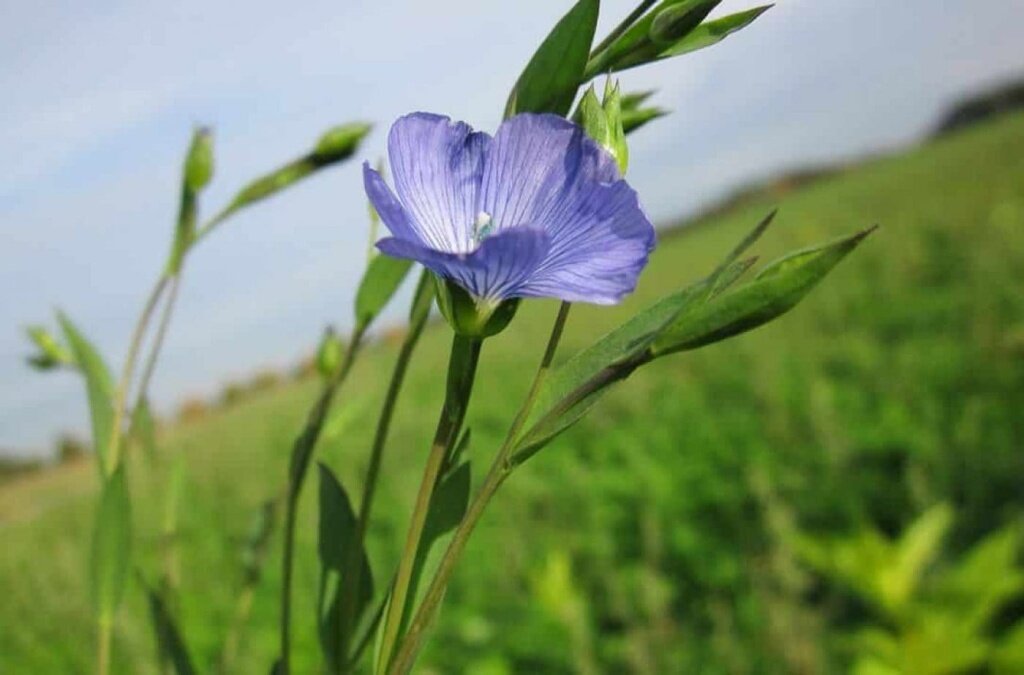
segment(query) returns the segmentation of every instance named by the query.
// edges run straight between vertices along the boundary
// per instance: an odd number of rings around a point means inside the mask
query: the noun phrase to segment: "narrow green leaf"
[[[772,210],[757,224],[753,230],[744,237],[739,243],[722,261],[712,273],[709,278],[713,283],[731,267],[754,243],[756,243],[772,223],[777,213],[777,210]]]
[[[673,57],[699,50],[716,44],[730,35],[748,26],[774,5],[765,5],[703,23],[683,38],[659,54],[659,60]]]
[[[702,306],[694,312],[681,316],[663,330],[652,346],[652,353],[656,356],[698,348],[756,328],[789,311],[875,228],[872,228],[828,244],[789,255],[765,267],[753,281]]]
[[[26,335],[37,349],[37,353],[27,358],[28,363],[34,368],[41,370],[47,370],[62,366],[75,366],[74,358],[67,348],[56,339],[45,327],[36,325],[25,327]]]
[[[104,479],[95,521],[90,562],[90,578],[92,599],[97,618],[103,622],[110,622],[122,598],[129,569],[131,536],[131,515],[130,502],[122,465],[116,468],[113,473]]]
[[[512,89],[505,110],[506,118],[522,112],[547,112],[564,115],[568,112],[583,77],[595,31],[599,9],[599,0],[579,0],[555,26],[534,54]]]
[[[147,397],[142,397],[133,412],[128,435],[141,447],[147,458],[151,461],[156,460],[156,433],[155,424]]]
[[[97,350],[63,312],[58,312],[57,316],[66,340],[77,364],[86,381],[87,396],[91,419],[93,446],[101,472],[108,472],[115,467],[107,467],[109,446],[113,433],[113,396],[114,390],[109,369]]]
[[[651,38],[652,27],[656,19],[665,12],[677,11],[681,8],[691,11],[704,4],[704,0],[664,0],[639,19],[610,45],[599,53],[595,53],[586,66],[584,81],[601,74],[623,69],[619,64],[628,60],[640,63],[654,58],[662,48],[654,44]]]
[[[151,616],[161,662],[169,664],[175,675],[193,675],[197,672],[194,666],[185,640],[178,624],[160,593],[147,585],[146,592],[148,597]]]
[[[621,108],[624,113],[641,109],[642,104],[655,94],[657,90],[647,90],[636,92],[629,92],[622,95],[621,100]]]
[[[240,190],[225,209],[214,220],[218,222],[240,209],[272,196],[321,169],[349,158],[355,153],[361,142],[373,127],[365,123],[352,123],[336,126],[322,135],[311,152],[268,173],[250,182]]]
[[[340,671],[347,660],[346,650],[351,641],[351,632],[373,597],[373,578],[365,548],[354,560],[362,565],[358,594],[354,598],[351,587],[346,586],[354,576],[354,570],[348,568],[353,557],[349,555],[357,534],[357,520],[347,493],[330,468],[320,462],[320,515],[318,548],[321,565],[321,587],[319,633],[324,654],[333,671]],[[342,627],[341,622],[344,615],[353,617],[353,626]],[[346,605],[349,601],[356,604],[349,615]]]
[[[695,51],[714,45],[739,30],[749,25],[773,5],[766,5],[693,25],[692,20],[698,17],[702,19],[719,3],[714,1],[706,2],[702,0],[667,0],[639,21],[606,50],[592,59],[587,68],[587,76],[592,76],[605,72],[616,72]],[[661,19],[658,32],[654,34],[654,24],[657,18]]]
[[[628,135],[652,121],[661,117],[668,115],[670,111],[655,106],[650,108],[642,108],[623,112],[622,117],[622,124],[624,133]]]
[[[412,266],[411,261],[378,254],[371,259],[360,283],[355,300],[355,313],[358,324],[364,328],[372,322],[396,293]]]
[[[692,303],[706,295],[708,281],[702,280],[657,302],[553,370],[542,384],[532,411],[516,444],[513,462],[522,463],[553,438],[580,419],[599,398],[610,385],[627,377],[638,364],[661,330],[671,322]]]

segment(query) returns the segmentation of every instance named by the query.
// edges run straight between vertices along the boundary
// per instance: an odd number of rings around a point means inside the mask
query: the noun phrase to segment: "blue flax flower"
[[[501,123],[494,137],[443,116],[415,112],[396,120],[389,133],[388,151],[397,197],[369,164],[364,165],[365,192],[393,236],[382,239],[376,246],[386,255],[414,260],[466,290],[481,307],[494,307],[507,298],[550,297],[568,301],[613,304],[632,291],[656,241],[653,227],[641,208],[635,191],[620,177],[615,161],[577,126],[563,118],[547,114],[521,114]]]

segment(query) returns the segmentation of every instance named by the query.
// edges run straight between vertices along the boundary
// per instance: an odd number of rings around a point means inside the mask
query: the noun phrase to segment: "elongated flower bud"
[[[579,121],[586,133],[614,157],[621,173],[625,174],[628,164],[628,148],[625,138],[621,105],[621,98],[618,82],[613,85],[609,79],[606,84],[603,100],[599,102],[593,85],[588,89],[580,103],[579,112]]]
[[[191,145],[186,158],[184,173],[184,179],[188,188],[195,192],[199,192],[207,186],[212,178],[214,171],[213,144],[211,131],[207,128],[201,127],[194,132]]]
[[[30,341],[38,348],[38,352],[28,357],[28,361],[31,366],[39,370],[49,370],[61,366],[75,366],[74,358],[68,349],[57,341],[55,337],[45,328],[41,326],[30,326],[25,329]]]

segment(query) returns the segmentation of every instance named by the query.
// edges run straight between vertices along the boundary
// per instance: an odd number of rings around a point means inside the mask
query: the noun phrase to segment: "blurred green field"
[[[866,611],[804,567],[790,544],[793,531],[815,536],[844,533],[867,522],[895,535],[933,503],[948,502],[956,515],[943,555],[950,558],[1024,511],[1024,118],[1017,114],[894,158],[881,159],[783,197],[775,226],[756,248],[763,260],[880,222],[882,227],[794,312],[768,327],[718,346],[658,362],[618,387],[588,418],[529,462],[504,488],[477,532],[458,571],[420,673],[838,673],[849,662],[840,634]],[[273,390],[203,419],[166,430],[161,451],[188,457],[180,542],[181,621],[197,661],[205,672],[220,647],[241,583],[239,547],[261,502],[281,491],[292,440],[318,387],[313,380]],[[94,638],[85,572],[97,480],[92,464],[83,463],[0,486],[0,673],[78,673],[92,669]],[[415,494],[442,391],[448,332],[437,325],[427,331],[400,402],[371,531],[371,553],[378,578],[393,566]],[[634,299],[614,309],[575,307],[561,354],[583,346],[651,300],[706,273],[774,203],[759,200],[664,238]],[[512,328],[487,343],[470,417],[475,476],[478,480],[528,383],[557,306],[544,302],[525,305]],[[357,497],[373,426],[395,350],[385,344],[369,348],[339,400],[361,420],[343,438],[328,438],[318,452]],[[313,609],[317,587],[315,471],[310,471],[300,516],[295,609],[296,673],[320,672]],[[148,578],[157,575],[168,461],[155,470],[133,459],[137,564]],[[279,537],[275,537],[235,672],[265,673],[276,653]],[[115,672],[152,674],[154,647],[144,596],[133,584],[115,630]]]

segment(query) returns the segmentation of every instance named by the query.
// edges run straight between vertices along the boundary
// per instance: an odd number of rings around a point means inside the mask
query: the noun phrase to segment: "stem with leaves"
[[[456,530],[434,577],[431,582],[388,671],[389,675],[397,675],[409,672],[421,645],[424,632],[441,601],[449,579],[467,541],[489,502],[514,467],[510,461],[515,440],[529,416],[541,387],[549,371],[561,339],[571,306],[569,302],[563,302],[559,309],[545,350],[529,391],[515,418],[500,448],[478,493],[471,503],[463,521]]]
[[[455,333],[449,362],[446,394],[423,476],[396,576],[385,620],[380,654],[379,671],[386,671],[400,636],[400,630],[406,615],[409,591],[415,563],[432,497],[440,475],[462,426],[475,378],[482,342],[479,338],[468,337]]]
[[[293,569],[295,529],[298,501],[310,460],[335,394],[348,376],[365,333],[365,327],[357,327],[353,332],[341,364],[324,386],[319,397],[311,410],[304,429],[295,441],[292,452],[286,503],[282,565],[281,612],[280,621],[280,658],[277,672],[286,675],[290,672],[290,649],[291,597]]]

